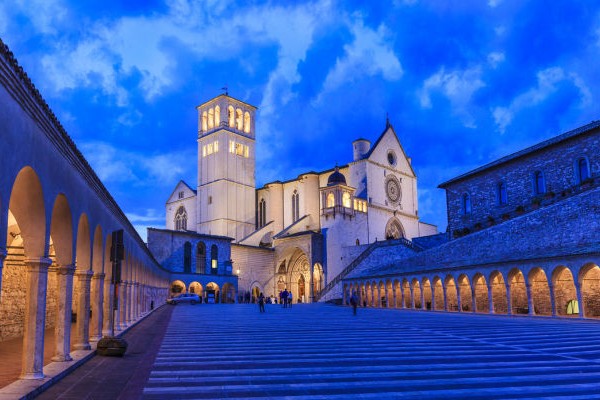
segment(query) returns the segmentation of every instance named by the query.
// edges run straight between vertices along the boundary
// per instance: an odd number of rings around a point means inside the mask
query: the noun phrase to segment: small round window
[[[390,150],[387,155],[388,161],[390,165],[395,165],[397,160],[395,153],[391,150]]]

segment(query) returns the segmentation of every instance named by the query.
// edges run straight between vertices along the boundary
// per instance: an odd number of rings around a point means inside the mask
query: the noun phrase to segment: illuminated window
[[[186,230],[187,228],[187,214],[185,209],[183,206],[179,207],[175,215],[175,230]]]
[[[354,199],[354,210],[366,213],[367,211],[367,205],[366,201],[358,199]]]
[[[214,274],[218,274],[218,249],[216,245],[212,245],[211,248],[211,273]]]
[[[234,154],[248,158],[249,156],[249,147],[246,145],[229,140],[229,152],[233,154]]]
[[[236,108],[236,127],[238,130],[242,130],[243,128],[243,114],[242,110],[238,108],[237,110]]]
[[[332,193],[328,193],[327,195],[326,206],[327,208],[334,207],[335,203],[334,194]]]
[[[470,196],[468,193],[464,193],[462,197],[462,205],[461,203],[462,209],[462,213],[463,215],[467,215],[471,213],[471,201]]]
[[[215,127],[218,127],[220,124],[220,108],[217,104],[217,106],[215,106],[214,117],[214,121]]]
[[[235,123],[234,113],[234,109],[233,106],[229,106],[228,109],[228,117],[229,127],[234,127]]]
[[[202,156],[205,157],[214,153],[217,153],[219,150],[219,145],[218,141],[213,141],[215,142],[212,142],[202,146]]]
[[[208,128],[211,129],[214,127],[214,109],[212,108],[210,108],[208,112]]]
[[[299,218],[299,194],[295,189],[292,195],[292,218],[293,222],[296,222]]]
[[[249,133],[250,131],[250,114],[247,112],[245,112],[244,117],[244,132]]]
[[[348,192],[344,192],[342,196],[342,202],[343,206],[347,208],[351,208],[351,200],[350,195]]]
[[[205,131],[207,130],[207,113],[205,110],[202,114],[202,130]]]

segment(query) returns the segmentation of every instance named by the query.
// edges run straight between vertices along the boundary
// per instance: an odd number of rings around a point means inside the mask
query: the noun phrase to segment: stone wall
[[[275,290],[274,275],[274,251],[271,249],[233,244],[231,247],[231,252],[234,263],[233,267],[236,274],[239,269],[239,277],[238,290],[239,294],[244,294],[252,289],[252,284],[257,283],[265,296],[276,295]]]
[[[576,161],[583,156],[588,159],[591,176],[597,176],[600,172],[600,156],[597,150],[600,146],[600,128],[596,128],[577,136],[518,157],[499,165],[488,168],[471,176],[456,181],[445,186],[446,191],[448,215],[448,233],[458,233],[466,228],[471,230],[499,222],[504,218],[512,217],[519,206],[527,208],[532,205],[536,197],[533,191],[533,175],[535,171],[543,171],[548,198],[568,195],[573,188],[577,189],[579,185],[576,176]],[[507,205],[499,205],[497,198],[497,184],[504,181],[507,189]],[[466,192],[470,194],[472,209],[471,214],[463,215],[462,197]]]
[[[26,275],[24,266],[11,263],[7,260],[2,271],[2,289],[0,301],[0,341],[18,337],[23,335],[24,327],[26,296]]]

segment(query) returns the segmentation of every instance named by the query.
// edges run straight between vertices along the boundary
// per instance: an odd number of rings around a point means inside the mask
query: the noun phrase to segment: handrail
[[[383,241],[377,241],[373,243],[366,249],[345,268],[316,295],[314,297],[314,301],[318,301],[332,289],[346,276],[371,254],[375,248],[397,244],[401,244],[415,251],[421,251],[422,249],[411,241],[404,238],[400,238],[398,239]]]

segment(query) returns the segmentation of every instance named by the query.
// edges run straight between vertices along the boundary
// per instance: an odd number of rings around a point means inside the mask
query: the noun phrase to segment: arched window
[[[207,112],[205,111],[203,111],[202,116],[202,131],[206,131],[207,129]]]
[[[329,208],[334,207],[335,205],[335,201],[334,194],[330,192],[330,193],[327,194],[326,203],[326,207]]]
[[[351,208],[351,200],[350,195],[348,192],[344,192],[342,196],[342,203],[345,208]]]
[[[187,214],[185,208],[182,206],[180,206],[177,211],[175,215],[175,230],[187,230]]]
[[[211,274],[218,274],[218,249],[216,245],[212,245],[211,248]]]
[[[258,223],[258,227],[260,228],[266,225],[266,203],[264,199],[259,200],[259,208]]]
[[[498,205],[506,205],[507,203],[507,192],[506,185],[504,182],[500,182],[497,186],[497,201]]]
[[[250,131],[250,116],[249,112],[245,112],[244,115],[244,132],[249,133]]]
[[[204,243],[202,242],[198,242],[197,244],[196,261],[196,273],[204,274],[205,273],[206,263],[206,248]]]
[[[238,108],[237,110],[236,108],[236,127],[238,130],[242,130],[243,128],[243,114],[242,110]]]
[[[190,242],[185,242],[184,247],[184,258],[183,262],[184,266],[184,273],[191,273],[191,247],[192,247]]]
[[[471,214],[472,209],[471,204],[471,199],[469,194],[465,193],[462,197],[462,205],[461,203],[462,209],[462,213],[463,215],[467,215]]]
[[[211,129],[214,127],[214,109],[212,108],[210,108],[208,112],[208,128]]]
[[[216,105],[218,106],[215,106],[214,117],[214,123],[215,127],[217,127],[219,126],[221,121],[220,120],[221,115],[220,106]]]
[[[233,106],[228,106],[228,119],[229,127],[234,127],[235,125],[234,109]]]
[[[534,171],[533,179],[534,195],[538,195],[543,194],[546,192],[544,175],[542,171],[536,171],[535,173]]]
[[[292,195],[292,221],[295,222],[299,219],[299,194],[295,189]]]
[[[590,178],[590,173],[588,160],[586,158],[582,157],[577,160],[576,167],[576,171],[577,183],[581,183],[585,181]]]
[[[404,236],[404,231],[402,225],[399,220],[393,217],[388,221],[386,228],[385,235],[386,240],[403,238]]]

